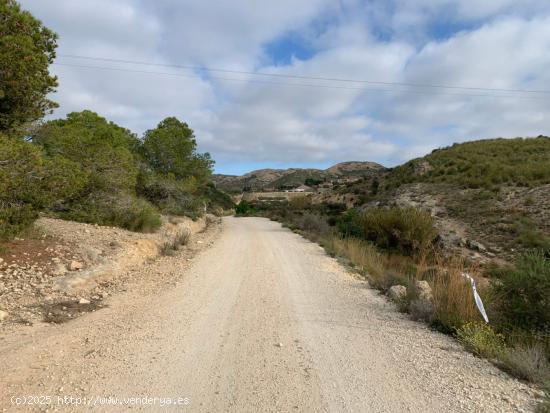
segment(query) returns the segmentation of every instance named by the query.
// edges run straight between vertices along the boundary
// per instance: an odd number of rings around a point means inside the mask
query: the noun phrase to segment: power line
[[[353,87],[323,84],[277,82],[265,80],[229,78],[218,76],[210,76],[208,78],[225,81],[253,83],[287,86],[293,86],[304,87],[367,91],[416,94],[427,95],[441,95],[471,97],[503,98],[542,100],[549,100],[550,97],[492,94],[451,93],[447,92],[424,91],[418,90],[396,89],[386,89],[367,87]],[[200,75],[194,74],[188,74],[140,70],[132,69],[97,66],[81,65],[62,63],[53,63],[53,65],[60,66],[90,69],[94,69],[111,71],[161,75],[190,78],[201,79]]]
[[[311,76],[283,74],[262,72],[258,72],[213,68],[203,66],[164,64],[151,62],[117,59],[66,54],[62,54],[58,57],[76,59],[80,59],[109,62],[141,65],[163,67],[167,67],[198,71],[217,72],[269,77],[324,81],[354,83],[371,84],[390,86],[415,87],[422,88],[451,89],[477,91],[518,93],[539,94],[550,94],[550,90],[539,90],[517,89],[475,87],[435,84],[408,83],[404,82],[391,82],[368,80]]]

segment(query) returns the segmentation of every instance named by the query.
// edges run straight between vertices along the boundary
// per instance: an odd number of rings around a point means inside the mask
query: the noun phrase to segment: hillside
[[[237,192],[246,188],[253,192],[291,188],[306,183],[312,185],[315,193],[309,199],[322,211],[327,208],[334,212],[354,208],[361,211],[382,206],[414,207],[427,210],[435,217],[442,242],[448,247],[485,262],[495,257],[510,260],[523,251],[534,248],[550,249],[550,138],[541,136],[536,138],[496,139],[472,141],[434,150],[426,156],[414,159],[394,168],[388,169],[371,162],[343,162],[325,170],[305,169],[269,170],[254,171],[240,177],[216,176],[215,181],[226,191]],[[474,251],[468,247],[469,240],[482,246]]]
[[[448,243],[457,245],[470,238],[478,240],[493,252],[506,257],[528,248],[550,248],[550,138],[541,136],[536,138],[498,139],[473,141],[435,150],[426,156],[409,161],[376,177],[347,184],[335,190],[339,197],[355,195],[355,206],[362,209],[380,205],[415,206],[430,210],[442,224]]]
[[[355,161],[339,163],[325,170],[317,169],[303,169],[299,168],[279,169],[263,169],[253,171],[241,176],[217,174],[212,177],[218,188],[230,193],[238,193],[246,190],[259,191],[272,189],[274,190],[291,188],[304,184],[350,178],[356,178],[369,177],[379,173],[385,169],[382,165],[372,162],[360,162]]]

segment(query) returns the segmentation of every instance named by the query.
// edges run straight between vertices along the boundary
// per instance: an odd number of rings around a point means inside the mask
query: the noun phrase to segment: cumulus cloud
[[[182,64],[298,76],[370,80],[388,82],[513,89],[550,89],[550,74],[546,69],[550,62],[550,3],[541,0],[476,2],[468,0],[390,0],[347,0],[336,3],[325,0],[285,0],[268,3],[243,0],[218,2],[121,0],[117,1],[22,0],[23,5],[60,34],[59,55],[73,54],[172,64]],[[325,165],[344,160],[373,160],[392,165],[450,143],[475,138],[524,136],[550,132],[550,119],[546,116],[550,94],[517,93],[481,90],[453,89],[254,76],[245,74],[182,70],[109,62],[77,60],[60,57],[57,62],[119,69],[123,71],[64,66],[52,66],[61,83],[55,98],[61,105],[55,116],[87,107],[139,133],[155,125],[165,116],[176,115],[195,128],[201,150],[209,150],[218,162],[218,171],[245,169],[248,164],[272,165],[313,164]],[[127,70],[172,72],[175,76],[131,72]]]

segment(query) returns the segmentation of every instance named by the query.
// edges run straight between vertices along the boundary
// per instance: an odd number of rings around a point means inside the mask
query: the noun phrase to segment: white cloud
[[[236,1],[203,2],[166,0],[155,2],[140,0],[107,1],[23,0],[22,4],[60,34],[59,54],[74,54],[166,63],[176,63],[307,76],[347,78],[394,82],[550,90],[550,42],[550,3],[540,0],[479,2],[471,0],[366,1],[284,0],[276,2]],[[463,96],[467,94],[500,94],[496,92],[414,88],[417,93],[405,93],[412,88],[312,80],[254,78],[273,83],[302,83],[356,88],[364,86],[365,90],[329,88],[191,78],[54,66],[61,83],[55,99],[62,104],[57,116],[86,107],[138,132],[154,126],[165,116],[175,115],[188,122],[196,131],[201,149],[211,151],[222,170],[225,163],[327,163],[353,159],[396,163],[456,141],[486,137],[536,135],[550,132],[550,119],[546,116],[550,100]],[[264,46],[291,33],[310,43],[312,56],[305,60],[293,59],[287,66],[274,66]],[[166,72],[171,69],[88,61],[70,63]],[[223,74],[226,78],[252,79],[247,75]],[[436,38],[432,32],[436,24],[443,25]]]

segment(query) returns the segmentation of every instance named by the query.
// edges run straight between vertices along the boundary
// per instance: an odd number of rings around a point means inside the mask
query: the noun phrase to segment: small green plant
[[[184,228],[185,229],[180,229],[176,234],[174,240],[175,243],[179,246],[187,245],[188,244],[191,237],[191,233],[188,229]]]
[[[181,247],[179,246],[188,245],[191,235],[190,231],[186,227],[177,231],[175,235],[170,239],[165,241],[160,245],[159,250],[161,255],[168,256],[172,255]]]
[[[471,322],[464,325],[457,330],[457,337],[466,349],[479,356],[492,359],[499,358],[505,350],[504,341],[504,336],[495,332],[489,325],[476,322]]]

